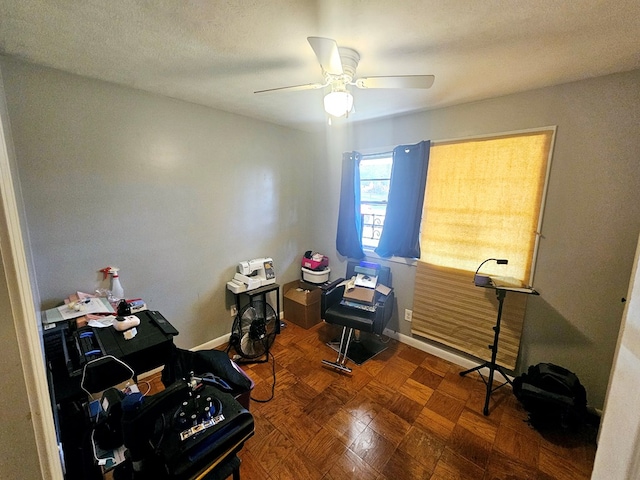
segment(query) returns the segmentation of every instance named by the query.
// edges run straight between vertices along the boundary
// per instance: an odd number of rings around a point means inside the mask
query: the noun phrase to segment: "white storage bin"
[[[321,284],[326,282],[329,280],[330,268],[326,268],[320,271],[315,271],[302,267],[302,277],[304,281],[315,284]]]

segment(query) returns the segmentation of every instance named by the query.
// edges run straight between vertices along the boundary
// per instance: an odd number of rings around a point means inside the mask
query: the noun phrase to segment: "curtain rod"
[[[362,157],[375,158],[382,158],[390,156],[392,156],[395,149],[396,148],[404,145],[397,145],[393,147],[388,147],[388,146],[385,148],[392,148],[392,150],[382,152],[374,151],[371,153],[364,153],[360,152],[362,156]],[[426,140],[422,140],[424,141],[418,142],[415,144],[405,145],[407,146],[413,146],[423,142],[428,140]],[[433,145],[435,141],[429,140],[428,141]]]
[[[362,157],[375,158],[381,158],[388,157],[393,155],[393,149],[392,151],[384,152],[378,152],[370,154],[362,154]]]

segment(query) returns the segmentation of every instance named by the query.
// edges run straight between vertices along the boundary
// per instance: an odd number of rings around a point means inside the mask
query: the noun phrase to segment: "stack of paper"
[[[79,304],[79,309],[69,307],[69,303],[53,309],[46,310],[43,321],[45,324],[49,324],[76,318],[89,314],[106,313],[114,313],[114,309],[105,297],[88,297],[84,302]]]
[[[366,288],[372,288],[372,289],[376,287],[378,276],[371,276],[361,273],[356,274],[355,286]]]
[[[366,262],[362,262],[353,269],[356,274],[356,280],[355,285],[360,287],[369,288],[375,288],[377,284],[378,276],[380,265],[374,263]]]

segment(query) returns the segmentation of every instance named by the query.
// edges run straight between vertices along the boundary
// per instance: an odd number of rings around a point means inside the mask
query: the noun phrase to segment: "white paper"
[[[89,298],[87,303],[80,303],[80,309],[70,308],[67,304],[57,308],[58,311],[63,320],[67,320],[79,317],[87,314],[96,313],[113,312],[113,308],[108,309],[102,299],[97,297]]]
[[[116,317],[112,315],[96,318],[92,318],[88,321],[88,325],[92,327],[101,328],[111,327],[116,319]]]
[[[378,276],[370,276],[362,273],[358,273],[355,282],[355,286],[358,286],[366,288],[374,288],[376,287]]]

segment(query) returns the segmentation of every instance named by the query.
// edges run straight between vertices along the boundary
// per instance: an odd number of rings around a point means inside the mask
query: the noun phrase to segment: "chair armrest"
[[[339,285],[332,288],[322,292],[321,305],[321,318],[325,319],[324,318],[326,310],[332,306],[340,302],[343,296],[345,285]]]
[[[374,328],[374,333],[381,334],[392,316],[395,300],[395,295],[393,287],[387,296],[379,295],[379,297],[376,301],[376,318]]]

